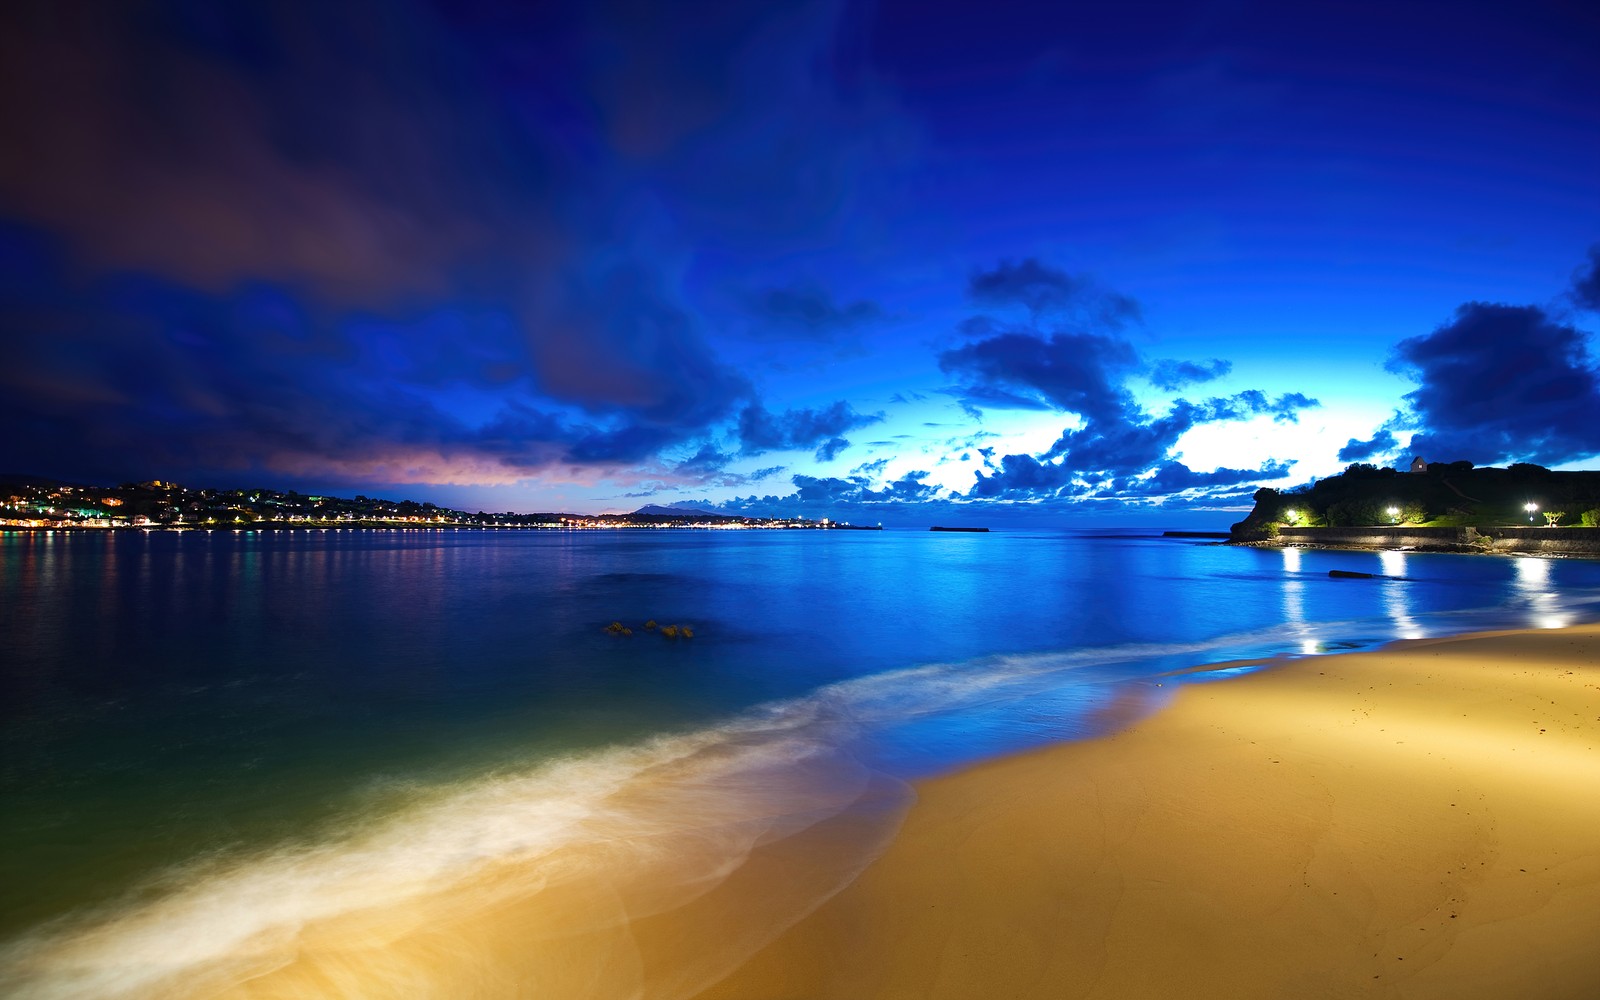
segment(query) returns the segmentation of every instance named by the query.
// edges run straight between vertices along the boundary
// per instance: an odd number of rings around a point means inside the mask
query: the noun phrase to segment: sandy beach
[[[1312,658],[1181,688],[1169,707],[1113,736],[1005,759],[924,783],[899,837],[862,876],[699,997],[703,1000],[938,997],[1202,997],[1591,998],[1600,995],[1600,626],[1405,642],[1376,652]]]

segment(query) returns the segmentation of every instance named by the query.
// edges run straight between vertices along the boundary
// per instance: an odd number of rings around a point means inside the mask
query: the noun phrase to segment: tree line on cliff
[[[1254,510],[1232,529],[1235,540],[1257,540],[1272,537],[1283,527],[1349,527],[1396,524],[1459,527],[1546,523],[1546,514],[1558,514],[1561,525],[1600,526],[1600,472],[1561,472],[1522,462],[1505,468],[1475,467],[1470,461],[1431,464],[1422,472],[1405,472],[1358,462],[1339,474],[1284,491],[1263,487],[1254,494]]]

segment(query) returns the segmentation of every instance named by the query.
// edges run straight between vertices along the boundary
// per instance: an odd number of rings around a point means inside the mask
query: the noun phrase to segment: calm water
[[[1085,736],[1155,708],[1171,688],[1145,680],[1168,670],[1268,653],[1314,653],[1484,628],[1557,626],[1600,617],[1600,562],[1242,549],[1171,540],[1050,533],[346,531],[342,532],[0,533],[0,779],[6,819],[0,834],[0,918],[12,965],[83,921],[131,912],[267,858],[352,843],[353,830],[399,830],[382,863],[402,872],[424,863],[406,853],[437,833],[440,857],[479,855],[528,850],[530,823],[548,843],[573,834],[545,823],[600,788],[621,787],[664,759],[717,757],[714,786],[758,789],[761,810],[791,809],[771,793],[793,761],[828,761],[826,784],[868,773],[906,779],[1050,740]],[[40,995],[92,995],[94,984],[45,989],[50,973],[11,974]],[[695,639],[672,643],[640,627],[646,619],[693,625]],[[483,809],[470,831],[447,834],[430,807],[457,816]],[[1329,580],[1332,568],[1380,573],[1405,580]],[[612,619],[634,627],[631,639],[605,633]],[[497,781],[491,798],[453,799]],[[653,822],[636,808],[621,823]]]

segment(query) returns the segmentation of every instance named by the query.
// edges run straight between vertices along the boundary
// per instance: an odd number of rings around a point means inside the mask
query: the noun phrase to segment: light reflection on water
[[[1527,595],[1532,611],[1532,625],[1542,628],[1561,628],[1573,623],[1574,617],[1562,606],[1561,597],[1552,587],[1552,560],[1538,557],[1524,556],[1514,558],[1517,588]]]
[[[1415,639],[1427,637],[1430,633],[1414,616],[1412,610],[1415,583],[1408,579],[1408,558],[1405,552],[1392,551],[1378,553],[1383,576],[1388,578],[1383,582],[1385,609],[1390,620],[1393,637],[1401,639]]]

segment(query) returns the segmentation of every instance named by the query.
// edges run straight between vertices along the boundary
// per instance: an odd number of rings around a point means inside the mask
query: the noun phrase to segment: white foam
[[[14,942],[0,956],[0,982],[8,995],[39,998],[122,998],[176,995],[192,976],[227,979],[230,963],[241,980],[293,959],[296,934],[309,924],[364,912],[382,912],[469,882],[489,869],[514,875],[483,880],[471,904],[487,910],[596,873],[591,860],[557,856],[575,843],[601,849],[587,856],[630,871],[688,866],[672,891],[627,918],[647,917],[652,907],[675,907],[716,885],[756,846],[842,811],[859,797],[871,776],[840,751],[846,736],[800,701],[712,729],[550,763],[522,774],[494,776],[420,802],[373,826],[321,844],[295,846],[198,869],[162,898],[63,923]],[[561,934],[583,930],[567,924]]]

